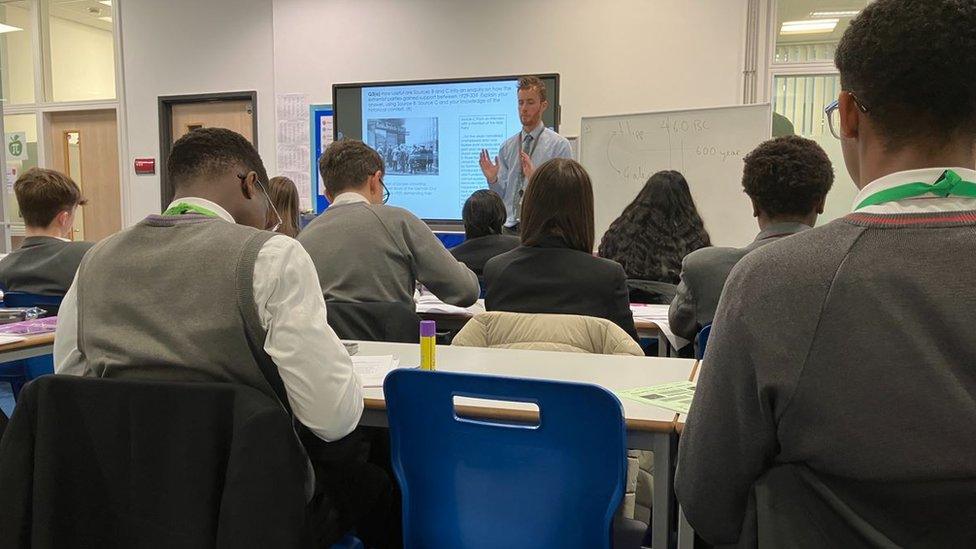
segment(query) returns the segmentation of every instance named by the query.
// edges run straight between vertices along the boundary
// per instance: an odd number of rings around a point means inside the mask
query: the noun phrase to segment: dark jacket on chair
[[[44,295],[64,295],[72,283],[83,256],[95,244],[90,242],[70,242],[51,237],[37,236],[25,238],[21,247],[0,260],[0,286],[6,291],[14,291]]]
[[[638,338],[629,304],[629,297],[624,270],[618,263],[570,248],[560,237],[550,237],[537,246],[522,246],[492,259],[485,266],[486,310],[531,313],[575,314],[607,319],[618,325],[636,340]]]
[[[306,458],[292,429],[291,420],[279,403],[251,388],[235,384],[156,382],[84,378],[69,376],[44,376],[26,386],[0,446],[0,549],[82,547],[121,548],[218,548],[301,547],[305,514]]]
[[[516,248],[520,245],[519,238],[507,235],[488,235],[470,239],[449,250],[456,259],[463,263],[477,275],[482,278],[485,265],[489,260],[496,256]]]
[[[350,303],[327,301],[327,322],[341,339],[356,339],[360,340],[408,343],[418,343],[420,318],[416,313],[415,308],[398,302],[390,303]]]

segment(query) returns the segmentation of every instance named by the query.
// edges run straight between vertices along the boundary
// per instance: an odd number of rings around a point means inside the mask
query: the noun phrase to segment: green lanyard
[[[870,195],[854,209],[858,210],[870,206],[931,194],[941,197],[958,196],[976,198],[976,183],[963,180],[958,174],[951,170],[946,170],[934,185],[920,182],[901,185]]]
[[[194,213],[210,217],[220,217],[214,212],[205,208],[183,202],[175,204],[163,212],[162,215],[167,216],[172,216],[181,215],[189,213]]]

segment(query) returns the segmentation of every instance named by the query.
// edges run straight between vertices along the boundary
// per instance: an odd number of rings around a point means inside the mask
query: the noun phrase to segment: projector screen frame
[[[403,86],[441,84],[454,84],[490,82],[516,80],[524,76],[532,75],[544,80],[551,80],[555,82],[554,90],[547,89],[549,107],[553,114],[553,125],[548,127],[558,133],[561,117],[560,94],[560,74],[553,72],[548,73],[528,73],[517,75],[508,75],[431,79],[344,83],[333,84],[332,88],[333,128],[333,139],[338,141],[340,126],[340,108],[338,97],[338,90],[374,87]],[[422,219],[435,231],[457,231],[464,225],[460,219]]]

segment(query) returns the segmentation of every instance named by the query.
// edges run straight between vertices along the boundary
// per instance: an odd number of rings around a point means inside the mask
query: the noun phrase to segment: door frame
[[[161,96],[158,97],[160,144],[160,159],[159,166],[161,211],[167,207],[174,191],[168,181],[167,166],[167,161],[172,145],[172,110],[174,105],[197,103],[232,101],[244,100],[251,102],[253,146],[258,147],[258,128],[257,93],[254,89],[250,91],[224,92],[196,94]]]

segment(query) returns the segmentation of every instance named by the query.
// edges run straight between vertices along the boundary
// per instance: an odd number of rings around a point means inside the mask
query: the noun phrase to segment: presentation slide
[[[405,208],[422,219],[460,220],[463,203],[474,191],[488,187],[479,167],[479,156],[482,149],[487,149],[494,158],[504,140],[518,132],[521,127],[517,111],[517,80],[369,87],[361,88],[361,106],[363,140],[381,154],[387,167],[384,182],[390,191],[390,204]]]

